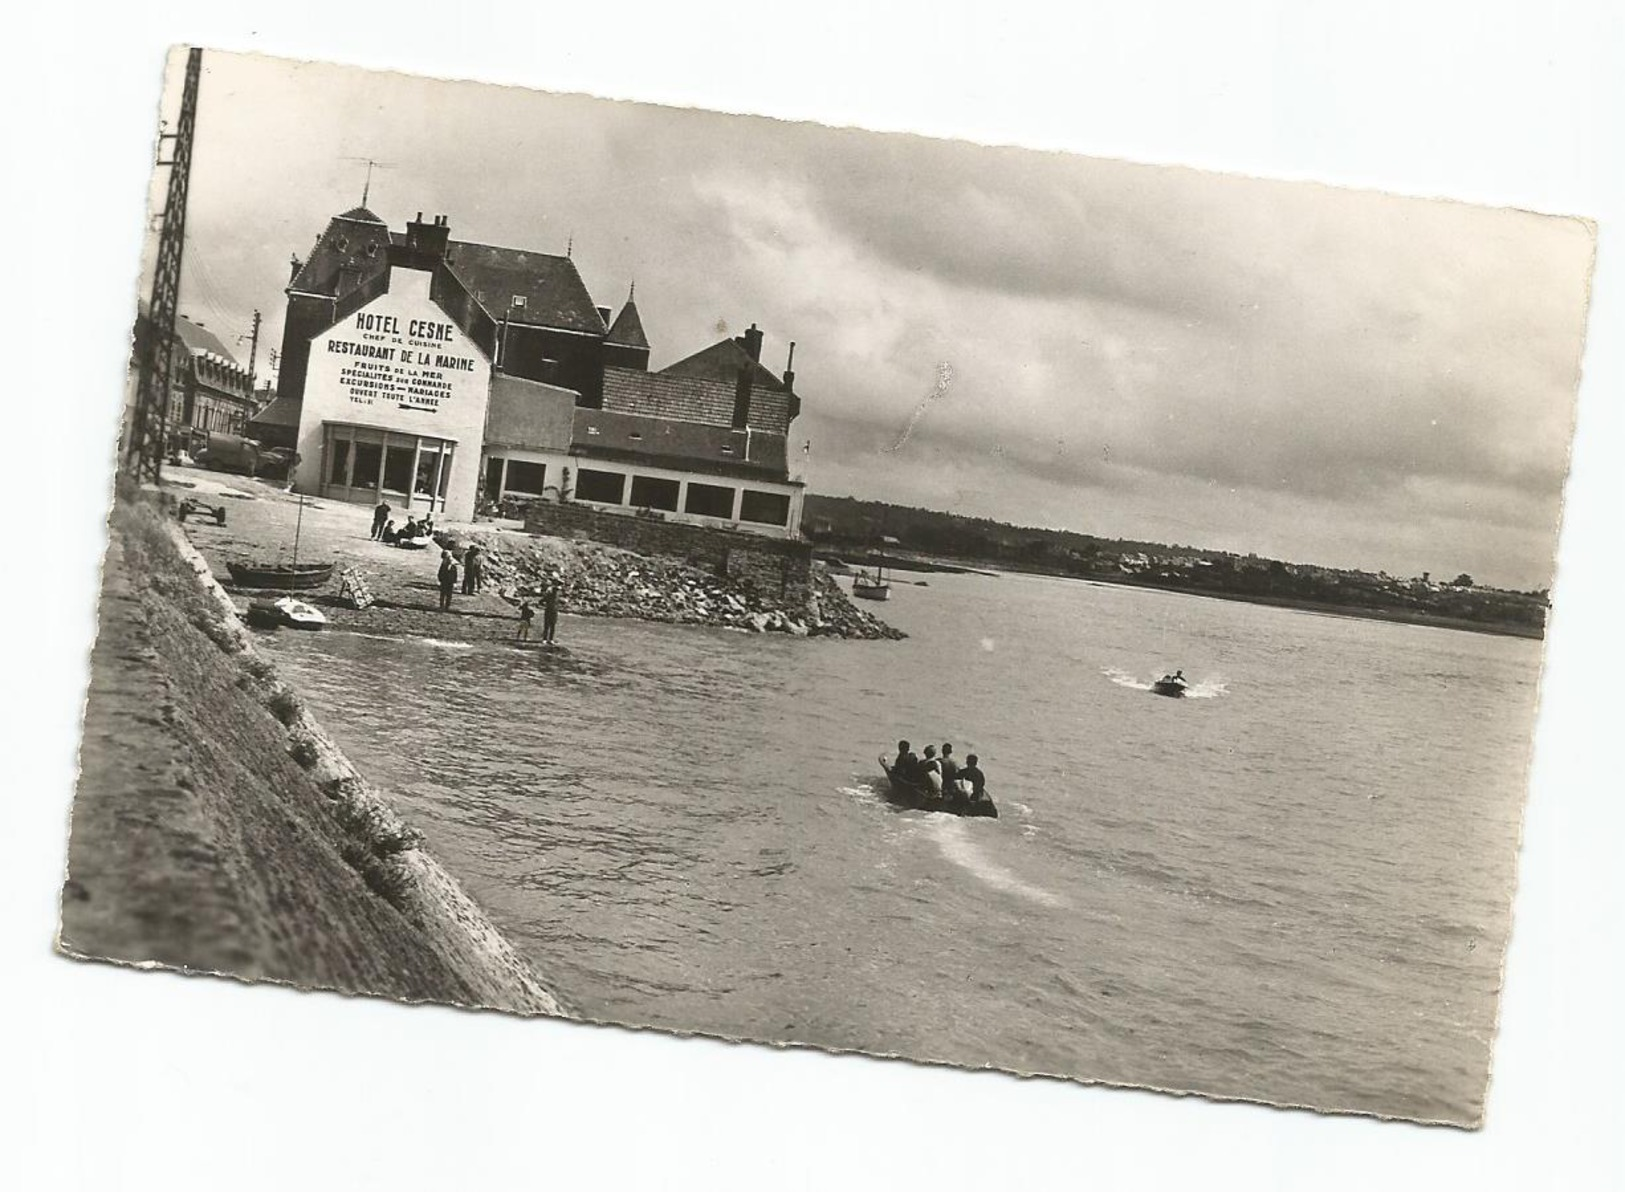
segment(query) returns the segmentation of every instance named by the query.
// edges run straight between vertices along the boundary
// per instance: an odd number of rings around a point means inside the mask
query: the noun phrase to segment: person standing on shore
[[[464,595],[475,595],[478,591],[482,568],[479,546],[471,543],[465,552],[463,562],[463,583],[462,590]]]
[[[390,506],[385,502],[381,501],[374,511],[371,535],[372,540],[381,540],[384,528],[392,511]]]
[[[522,602],[519,611],[519,623],[517,633],[517,640],[524,642],[529,640],[534,614],[534,607],[527,601]]]
[[[458,577],[458,564],[449,550],[443,550],[439,571],[440,605],[441,611],[451,611],[452,600]]]
[[[551,584],[547,591],[544,604],[544,617],[542,641],[546,643],[552,643],[555,637],[558,615],[558,584]]]

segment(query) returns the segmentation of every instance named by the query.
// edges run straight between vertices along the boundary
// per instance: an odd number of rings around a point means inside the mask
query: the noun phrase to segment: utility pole
[[[250,393],[254,389],[257,346],[261,323],[261,312],[256,309],[253,314],[248,367]]]
[[[179,288],[202,50],[195,47],[189,49],[181,106],[176,133],[161,135],[160,140],[173,139],[171,159],[157,164],[171,168],[162,218],[149,307],[149,321],[145,343],[141,344],[136,404],[124,447],[125,468],[139,482],[160,483],[167,436],[167,411],[170,397],[172,353]]]

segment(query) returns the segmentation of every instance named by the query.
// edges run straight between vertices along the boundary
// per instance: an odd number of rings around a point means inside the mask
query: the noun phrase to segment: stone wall
[[[526,506],[524,517],[527,532],[565,538],[586,538],[649,556],[672,559],[753,585],[776,598],[793,603],[804,603],[810,595],[812,544],[637,515],[605,512],[583,504],[536,502]]]

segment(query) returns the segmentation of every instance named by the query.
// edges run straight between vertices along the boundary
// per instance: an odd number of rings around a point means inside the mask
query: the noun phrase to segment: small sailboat
[[[328,582],[334,569],[333,562],[300,564],[298,560],[304,499],[300,493],[291,563],[274,562],[226,563],[234,586],[245,589],[294,590],[307,590],[321,587]]]
[[[884,558],[883,552],[872,573],[859,569],[855,570],[853,576],[852,593],[854,597],[880,601],[890,600],[891,586],[885,575]],[[881,536],[882,547],[887,544],[896,544],[897,539]]]
[[[861,571],[854,574],[852,589],[853,596],[866,599],[882,601],[889,600],[890,594],[890,583],[885,579],[883,566],[877,566],[873,574]]]

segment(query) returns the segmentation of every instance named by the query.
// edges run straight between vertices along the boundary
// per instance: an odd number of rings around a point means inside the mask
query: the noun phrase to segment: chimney
[[[421,211],[416,220],[407,223],[406,247],[409,251],[431,257],[444,257],[449,239],[449,222],[445,215],[436,216],[431,224],[423,224]]]
[[[745,430],[749,422],[754,367],[750,365],[742,365],[737,372],[735,400],[731,425],[734,430]]]
[[[743,348],[753,361],[760,362],[763,334],[753,322],[740,339]]]
[[[290,270],[289,285],[291,286],[303,268],[303,264],[297,256],[290,256]]]
[[[793,391],[795,375],[793,367],[795,343],[793,340],[789,346],[789,350],[787,362],[783,375],[783,382],[786,390]]]
[[[597,306],[596,309],[606,328],[610,326],[612,311],[610,307],[604,306]]]

